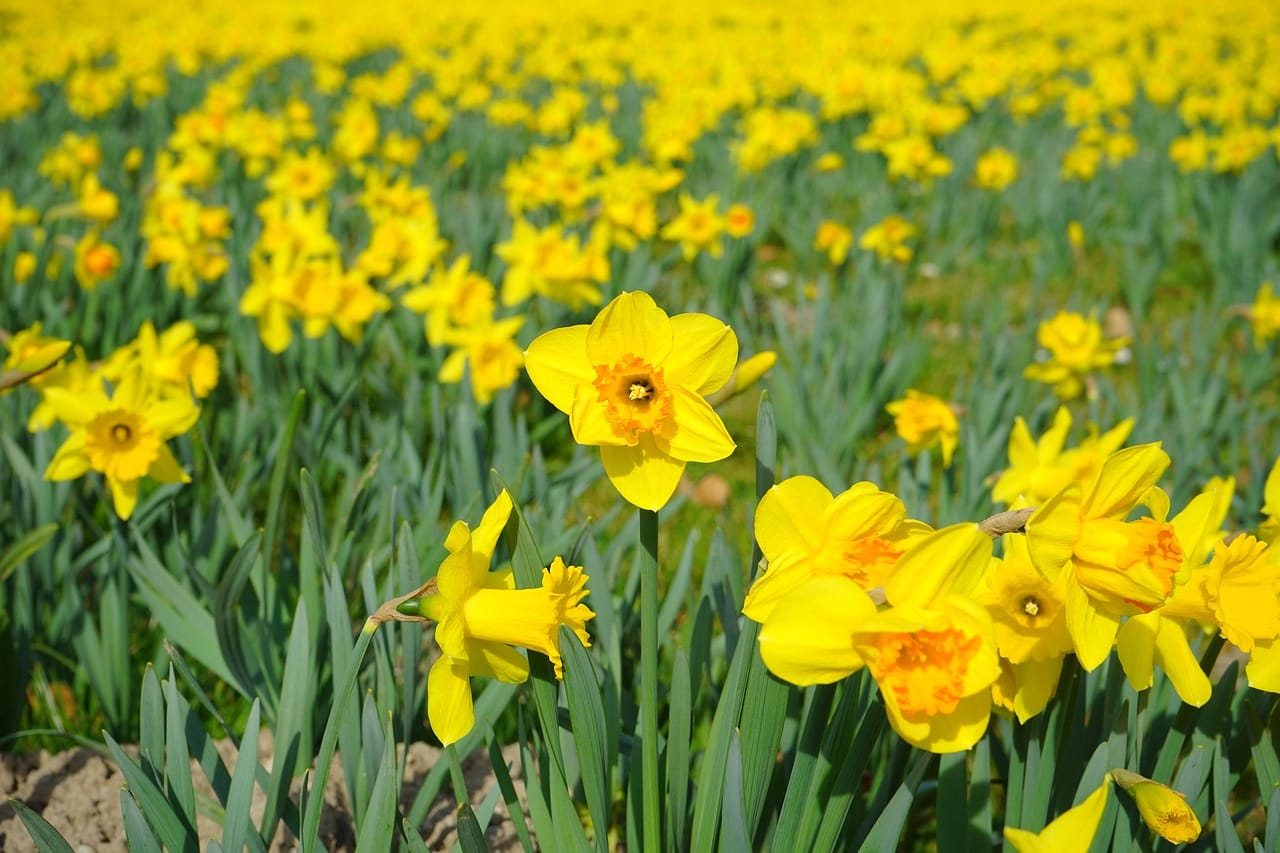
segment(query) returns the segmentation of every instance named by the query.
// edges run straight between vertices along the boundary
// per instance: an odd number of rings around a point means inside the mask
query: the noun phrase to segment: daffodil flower
[[[1259,527],[1258,535],[1261,540],[1274,544],[1280,537],[1280,457],[1278,457],[1268,476],[1264,486],[1264,503],[1261,509],[1262,514],[1266,517]]]
[[[604,308],[592,323],[553,330],[535,339],[525,353],[525,366],[535,386],[557,408],[568,415],[575,442],[599,447],[606,474],[624,498],[640,508],[656,510],[665,505],[675,490],[687,462],[713,462],[727,457],[736,447],[718,415],[704,398],[728,382],[737,360],[737,338],[728,326],[707,314],[689,313],[669,317],[646,293],[623,293]]]
[[[891,726],[908,743],[936,753],[968,749],[986,733],[992,706],[991,686],[1001,674],[990,615],[972,598],[991,560],[990,538],[973,524],[957,524],[929,535],[909,550],[883,588],[890,607],[879,613],[867,594],[846,575],[819,577],[795,588],[777,602],[759,632],[760,653],[768,669],[780,678],[800,686],[834,682],[866,666],[878,683]]]
[[[1184,795],[1163,784],[1124,769],[1115,769],[1109,772],[1114,781],[1132,797],[1144,822],[1157,834],[1173,844],[1194,842],[1201,835],[1201,825],[1195,813],[1187,803]]]
[[[1125,518],[1151,490],[1170,462],[1158,443],[1126,448],[1108,458],[1087,490],[1073,482],[1040,506],[1026,523],[1028,551],[1037,570],[1051,583],[1067,572],[1067,624],[1079,662],[1090,672],[1108,656],[1124,616],[1151,611],[1166,602],[1184,571],[1184,556],[1175,525],[1149,517],[1128,523]]]
[[[1086,853],[1090,848],[1105,809],[1111,777],[1107,777],[1101,785],[1083,801],[1058,817],[1038,833],[1006,826],[1004,832],[1006,841],[1017,853]]]
[[[1154,669],[1157,665],[1166,672],[1183,702],[1199,708],[1211,697],[1212,686],[1189,642],[1186,623],[1193,621],[1214,622],[1219,613],[1242,614],[1242,599],[1252,599],[1260,590],[1257,582],[1267,583],[1241,564],[1255,558],[1241,547],[1219,549],[1209,567],[1204,566],[1205,557],[1220,537],[1220,529],[1229,508],[1235,484],[1230,480],[1214,480],[1169,523],[1176,533],[1182,552],[1182,566],[1177,575],[1181,582],[1164,605],[1152,611],[1131,615],[1119,629],[1116,639],[1119,660],[1133,689],[1145,690],[1154,684]],[[1270,639],[1280,632],[1280,612],[1275,601],[1276,579],[1272,577],[1269,590],[1270,604],[1264,599],[1257,607],[1258,618],[1245,617],[1251,627],[1240,630],[1231,618],[1226,619],[1228,639],[1241,639],[1247,652],[1253,646],[1248,632],[1255,629]],[[1163,523],[1168,511],[1168,499],[1160,489],[1153,489],[1150,498],[1154,520]]]
[[[900,499],[868,482],[857,483],[836,498],[813,477],[796,476],[775,485],[761,498],[755,517],[755,534],[769,567],[749,589],[742,612],[755,621],[764,623],[777,601],[805,581],[821,576],[845,576],[864,590],[882,587],[909,546],[932,531],[925,523],[906,519],[906,510]]]
[[[581,567],[566,566],[559,556],[543,573],[541,587],[517,590],[512,569],[489,571],[494,548],[514,506],[505,489],[487,510],[475,531],[460,521],[454,524],[444,544],[449,553],[433,579],[413,593],[384,605],[376,619],[437,622],[435,637],[442,654],[428,672],[427,711],[431,728],[445,745],[458,741],[474,727],[475,717],[469,678],[482,675],[508,683],[522,683],[529,675],[528,661],[514,646],[544,653],[553,662],[557,679],[562,677],[562,660],[558,646],[560,625],[568,626],[586,646],[590,645],[584,623],[595,615],[584,603],[587,577]]]
[[[138,482],[146,476],[163,483],[189,482],[190,478],[181,467],[165,442],[191,428],[200,412],[189,398],[154,399],[135,371],[122,378],[109,398],[101,386],[80,393],[57,387],[44,389],[45,400],[62,420],[72,428],[72,433],[56,452],[44,474],[45,479],[56,481],[76,479],[92,469],[101,472],[108,482],[117,516],[128,520],[138,501]]]

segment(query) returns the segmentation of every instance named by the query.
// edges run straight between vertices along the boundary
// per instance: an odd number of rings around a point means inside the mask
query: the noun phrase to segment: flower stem
[[[640,710],[641,717],[642,839],[641,850],[660,850],[663,844],[660,807],[662,788],[659,777],[658,725],[658,657],[659,649],[658,626],[659,609],[658,594],[658,515],[656,511],[641,509],[639,519],[642,552],[640,594],[641,640],[641,677]]]

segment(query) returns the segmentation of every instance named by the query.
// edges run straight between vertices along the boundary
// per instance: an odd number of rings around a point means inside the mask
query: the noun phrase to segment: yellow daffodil
[[[82,288],[88,291],[93,291],[103,282],[113,277],[121,264],[121,256],[119,250],[114,246],[101,240],[97,232],[91,231],[78,241],[75,248],[74,270],[76,279]]]
[[[819,224],[815,237],[813,248],[826,253],[829,261],[834,266],[839,266],[847,259],[852,242],[852,231],[846,226],[831,220],[824,220]]]
[[[906,242],[917,234],[917,227],[899,216],[892,215],[867,229],[859,239],[859,247],[865,251],[872,251],[883,261],[892,261],[898,263],[905,263],[913,257],[914,251]]]
[[[102,473],[108,482],[117,516],[128,520],[138,500],[138,482],[146,476],[163,483],[189,482],[190,478],[182,469],[165,442],[187,431],[196,421],[199,411],[189,397],[160,400],[149,395],[139,375],[135,372],[125,375],[109,397],[100,385],[95,389],[80,394],[54,387],[45,389],[44,396],[59,418],[71,428],[71,434],[58,450],[45,472],[44,478],[54,481],[77,479],[91,469]]]
[[[1128,523],[1126,516],[1145,498],[1169,464],[1169,456],[1156,443],[1127,448],[1111,455],[1087,489],[1072,483],[1040,506],[1026,522],[1028,551],[1038,571],[1051,583],[1067,572],[1067,624],[1080,665],[1091,672],[1108,656],[1123,617],[1156,609],[1168,599],[1183,568],[1184,552],[1174,525],[1149,517]]]
[[[1105,809],[1111,778],[1106,776],[1102,785],[1082,802],[1056,818],[1038,833],[1006,826],[1004,832],[1006,841],[1018,853],[1085,853],[1090,849]]]
[[[1163,784],[1124,769],[1115,769],[1110,772],[1112,779],[1133,798],[1140,815],[1149,828],[1162,838],[1174,844],[1194,842],[1201,835],[1201,825],[1196,815],[1187,802],[1184,795]]]
[[[494,548],[514,506],[505,489],[486,511],[479,526],[473,530],[460,520],[454,524],[444,544],[449,552],[433,579],[416,591],[393,602],[399,615],[389,614],[385,617],[419,621],[428,619],[437,623],[435,634],[442,655],[430,668],[427,687],[427,714],[432,730],[446,746],[459,740],[474,727],[475,717],[469,677],[485,676],[509,683],[522,683],[529,675],[528,661],[514,646],[545,654],[553,662],[557,679],[563,676],[559,644],[559,626],[568,626],[584,645],[591,645],[584,624],[595,615],[585,604],[587,576],[581,567],[567,566],[559,556],[543,571],[541,587],[517,590],[512,569],[489,571]]]
[[[402,305],[423,316],[427,341],[433,346],[441,346],[452,331],[473,326],[493,316],[496,305],[496,290],[489,280],[470,269],[470,256],[462,255],[447,269],[438,269],[424,284],[409,290],[402,298]]]
[[[700,201],[687,194],[681,194],[679,199],[680,213],[660,230],[660,236],[667,241],[680,242],[684,259],[690,262],[700,252],[705,250],[713,257],[719,258],[723,251],[721,237],[726,225],[724,218],[718,213],[719,196],[713,194]]]
[[[1256,299],[1246,312],[1253,331],[1256,348],[1260,349],[1272,338],[1280,334],[1280,298],[1275,293],[1271,282],[1267,281],[1260,286]]]
[[[490,402],[497,391],[513,384],[518,378],[524,355],[514,341],[514,336],[524,322],[523,315],[496,320],[486,317],[470,326],[450,332],[444,340],[455,348],[446,358],[436,377],[443,383],[454,384],[461,382],[465,372],[469,372],[473,394],[477,402],[484,404]]]
[[[974,524],[958,524],[925,536],[902,557],[897,571],[887,579],[883,592],[891,607],[879,613],[866,593],[846,574],[817,577],[792,589],[776,603],[758,634],[761,654],[768,669],[780,678],[800,686],[837,681],[865,665],[879,685],[891,726],[906,742],[935,753],[966,750],[981,738],[989,723],[992,704],[991,685],[1001,676],[991,618],[972,598],[992,558],[990,539]]]
[[[1103,329],[1094,317],[1086,317],[1075,312],[1062,311],[1038,325],[1037,342],[1043,350],[1043,360],[1027,366],[1022,373],[1026,378],[1053,385],[1058,397],[1065,400],[1077,397],[1085,390],[1087,380],[1096,370],[1114,364],[1119,351],[1128,345],[1128,338],[1103,339]]]
[[[725,231],[730,237],[739,238],[748,236],[755,228],[755,214],[746,204],[736,203],[729,207],[725,215]]]
[[[1003,191],[1018,178],[1018,159],[1005,148],[997,146],[985,152],[979,157],[975,166],[974,182],[978,187],[998,193]]]
[[[773,486],[761,499],[755,515],[755,534],[769,567],[749,589],[742,612],[755,621],[765,623],[776,604],[794,588],[811,579],[826,576],[846,576],[865,591],[883,586],[910,545],[932,531],[926,524],[906,519],[906,510],[900,499],[868,482],[857,483],[836,498],[815,478],[797,475]]]
[[[151,321],[145,321],[141,327],[135,340],[112,353],[101,367],[102,375],[115,382],[132,370],[138,370],[161,396],[181,396],[194,395],[198,400],[207,397],[217,385],[219,365],[217,353],[212,346],[197,341],[195,325],[181,320],[158,334]]]
[[[0,367],[4,372],[13,371],[27,376],[22,381],[32,380],[35,384],[39,384],[41,374],[53,367],[72,348],[69,341],[43,335],[41,323],[37,322],[30,327],[13,334],[5,343],[8,354]]]
[[[624,498],[640,508],[658,510],[671,498],[687,462],[713,462],[727,457],[736,447],[716,412],[703,398],[726,384],[737,362],[737,338],[728,326],[707,314],[690,313],[669,317],[645,292],[623,293],[602,310],[592,323],[549,331],[532,342],[525,354],[526,369],[538,390],[557,408],[568,415],[576,442],[599,447],[606,473]]]
[[[955,412],[949,404],[938,398],[914,389],[908,389],[905,398],[888,403],[886,410],[894,416],[896,433],[906,442],[910,453],[921,453],[937,443],[941,448],[944,467],[950,467],[952,456],[957,445],[959,426]]]

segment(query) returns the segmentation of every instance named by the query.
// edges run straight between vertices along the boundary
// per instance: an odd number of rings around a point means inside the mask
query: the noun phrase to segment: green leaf
[[[561,625],[558,643],[563,658],[566,695],[579,771],[594,829],[596,850],[607,850],[610,800],[608,785],[609,762],[606,747],[605,721],[600,685],[590,658],[578,637],[566,626]]]
[[[15,798],[9,798],[8,803],[21,820],[28,833],[34,842],[39,853],[75,853],[60,833],[39,814],[23,803]]]
[[[474,812],[469,803],[464,802],[457,805],[455,813],[456,817],[458,842],[463,853],[486,853],[489,849],[482,830]]]
[[[153,666],[149,663],[144,671],[140,704],[140,738],[139,743],[143,769],[151,773],[153,779],[162,785],[165,751],[165,706],[160,683]]]
[[[58,525],[50,523],[26,532],[21,535],[0,552],[0,585],[4,582],[24,561],[48,542],[58,530]]]
[[[380,731],[381,749],[381,759],[358,833],[356,848],[362,850],[391,850],[397,824],[397,803],[400,787],[400,780],[396,758],[396,741],[391,735],[391,721],[389,711],[385,719],[385,731]]]
[[[784,795],[771,849],[779,851],[806,847],[810,834],[800,834],[801,822],[809,812],[816,832],[818,813],[824,804],[819,787],[831,771],[831,763],[822,747],[828,733],[840,725],[847,715],[839,714],[835,720],[830,719],[832,705],[839,686],[833,684],[815,686],[807,690],[808,701],[801,715],[800,733],[795,756]],[[847,701],[841,704],[842,711]]]
[[[492,738],[488,740],[488,750],[490,759],[498,785],[502,792],[503,799],[517,835],[525,853],[533,853],[534,845],[525,818],[524,809],[518,797],[510,772],[500,748]]]
[[[273,762],[259,834],[262,841],[269,844],[279,820],[283,804],[287,802],[291,782],[297,772],[304,768],[310,757],[312,714],[315,702],[316,680],[312,658],[307,601],[299,598],[294,615],[281,690],[281,702],[275,726]]]
[[[162,684],[165,696],[165,772],[170,798],[182,812],[194,818],[196,811],[194,788],[186,733],[188,724],[193,718],[190,708],[177,692],[176,677],[171,663],[168,679]]]
[[[937,780],[937,826],[936,833],[939,853],[965,853],[969,848],[967,831],[969,806],[967,791],[967,752],[941,754]]]
[[[862,845],[862,849],[873,850],[892,850],[896,848],[916,793],[922,779],[933,758],[929,753],[916,751],[909,763],[909,768],[902,782],[877,820]],[[816,849],[833,849],[826,845],[825,833],[820,832]]]
[[[162,853],[162,848],[141,812],[136,801],[127,789],[121,789],[121,806],[125,833],[129,850],[133,853]]]
[[[265,572],[270,573],[275,559],[275,541],[280,525],[288,469],[291,462],[293,445],[306,397],[305,390],[300,389],[295,396],[286,421],[282,428],[280,437],[273,451],[274,463],[269,483],[266,517],[263,529],[263,543],[262,552]]]
[[[739,732],[735,729],[731,736],[726,765],[721,822],[721,833],[720,846],[722,850],[743,851],[751,849],[750,837],[743,805],[744,794],[742,756]]]
[[[198,853],[198,836],[187,815],[176,812],[161,790],[151,779],[120,747],[110,734],[104,732],[104,739],[113,758],[120,769],[130,790],[139,803],[143,814],[163,845],[170,851],[182,851],[186,853]]]
[[[254,700],[240,745],[226,805],[226,816],[221,843],[224,849],[230,851],[242,850],[253,832],[251,810],[255,777],[258,769],[257,753],[260,723],[261,705],[258,700]]]
[[[684,650],[678,648],[675,653],[670,683],[666,751],[667,799],[667,847],[672,850],[686,850],[686,814],[688,802],[690,768],[692,764],[690,751],[693,719],[692,704],[692,684],[688,660]]]

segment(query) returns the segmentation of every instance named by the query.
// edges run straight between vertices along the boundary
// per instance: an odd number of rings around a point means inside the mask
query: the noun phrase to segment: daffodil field
[[[1065,3],[734,4],[333,2],[34,4],[0,0],[0,751],[94,747],[120,767],[123,838],[133,850],[427,849],[424,821],[438,796],[455,798],[453,845],[483,851],[496,811],[523,850],[930,851],[1280,850],[1280,7],[1245,0]],[[322,837],[326,785],[339,774],[355,838]],[[38,851],[75,849],[35,807],[11,801]],[[407,795],[406,746],[426,740],[443,751]],[[484,797],[467,789],[463,761],[488,757],[498,782]]]

